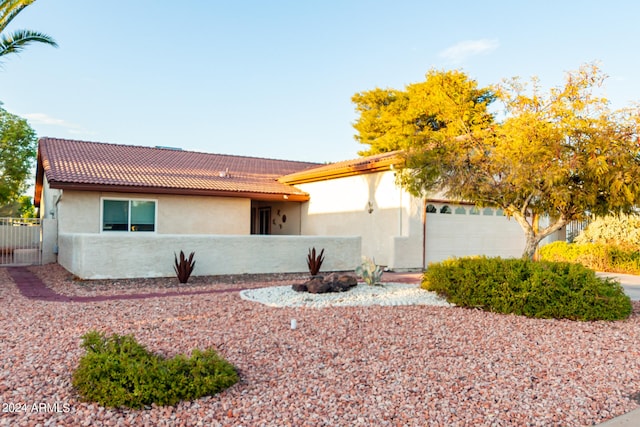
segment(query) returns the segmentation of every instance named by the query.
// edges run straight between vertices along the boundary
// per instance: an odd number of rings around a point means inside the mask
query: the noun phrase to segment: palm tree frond
[[[25,8],[34,2],[36,0],[2,0],[0,3],[0,32],[4,30],[13,19]]]
[[[47,44],[57,48],[58,44],[49,36],[43,33],[26,30],[20,30],[8,35],[3,35],[0,39],[0,57],[12,53],[16,53],[22,51],[28,44],[36,42]]]

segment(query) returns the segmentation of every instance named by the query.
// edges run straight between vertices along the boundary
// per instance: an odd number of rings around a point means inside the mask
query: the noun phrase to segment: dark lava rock
[[[303,284],[296,284],[292,285],[292,289],[297,292],[307,292],[308,290],[306,284],[302,283]]]
[[[325,277],[317,276],[302,284],[296,284],[292,285],[292,290],[299,292],[321,293],[336,292],[343,292],[348,290],[357,285],[357,277],[352,274],[344,274],[332,273]]]
[[[308,293],[315,293],[313,294],[332,292],[331,284],[326,282],[319,278],[315,278],[305,283]]]

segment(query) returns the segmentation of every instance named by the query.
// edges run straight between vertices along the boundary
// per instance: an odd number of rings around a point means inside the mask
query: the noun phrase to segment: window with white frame
[[[156,220],[156,201],[150,200],[144,200],[108,199],[102,199],[102,231],[146,232],[154,232]]]

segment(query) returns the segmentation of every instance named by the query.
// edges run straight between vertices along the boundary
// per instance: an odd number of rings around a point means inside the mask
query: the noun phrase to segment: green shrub
[[[132,335],[120,336],[116,334],[108,338],[94,330],[83,336],[83,347],[87,352],[80,360],[78,368],[73,374],[73,385],[84,400],[96,402],[104,406],[115,407],[141,408],[152,403],[159,405],[174,405],[182,400],[192,400],[204,396],[215,394],[236,383],[239,378],[235,368],[211,349],[203,351],[193,350],[190,359],[181,354],[169,360],[150,352],[136,341]]]
[[[579,264],[509,259],[479,257],[451,259],[440,263],[431,264],[423,277],[422,287],[437,293],[449,302],[462,307],[475,308],[506,314],[510,313],[535,318],[562,318],[585,321],[600,320],[620,320],[628,317],[632,309],[630,300],[619,283],[611,279],[603,279],[596,276],[594,272]]]
[[[640,252],[634,249],[614,245],[598,243],[569,243],[558,241],[541,247],[539,250],[539,259],[547,261],[579,263],[593,270],[600,271],[614,272],[632,274],[640,274]]]

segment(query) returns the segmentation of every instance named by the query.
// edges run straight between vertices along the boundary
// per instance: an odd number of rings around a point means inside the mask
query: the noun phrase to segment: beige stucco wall
[[[233,198],[152,194],[146,195],[100,192],[76,191],[64,190],[57,206],[60,233],[101,233],[101,199],[106,198],[115,198],[145,200],[153,200],[157,202],[156,208],[157,222],[156,234],[250,234],[250,200],[242,198]]]
[[[61,233],[59,237],[60,251],[58,262],[69,271],[84,279],[152,277],[173,277],[174,254],[182,250],[187,254],[195,252],[196,265],[193,276],[226,274],[307,272],[306,257],[310,247],[325,248],[325,260],[321,271],[351,271],[360,263],[360,237],[288,236],[228,235],[153,235],[138,233],[116,234],[110,233],[79,233],[69,234]]]
[[[56,205],[56,212],[58,220],[59,233],[66,232],[83,232],[100,233],[100,193],[95,192],[88,193],[66,190],[60,193],[60,198]]]
[[[51,189],[49,186],[48,181],[45,174],[43,180],[43,184],[41,197],[39,211],[39,218],[57,218],[56,207],[55,202],[61,193],[61,190]]]
[[[393,170],[296,185],[301,189],[310,194],[310,201],[302,204],[301,230],[303,235],[358,235],[362,237],[362,245],[361,250],[363,255],[375,258],[376,263],[394,269],[409,269],[422,268],[422,236],[421,201],[412,197],[395,184],[395,178]]]
[[[158,215],[158,234],[250,234],[250,199],[236,198],[181,196],[169,195],[169,196],[157,196],[158,203],[157,207]]]

